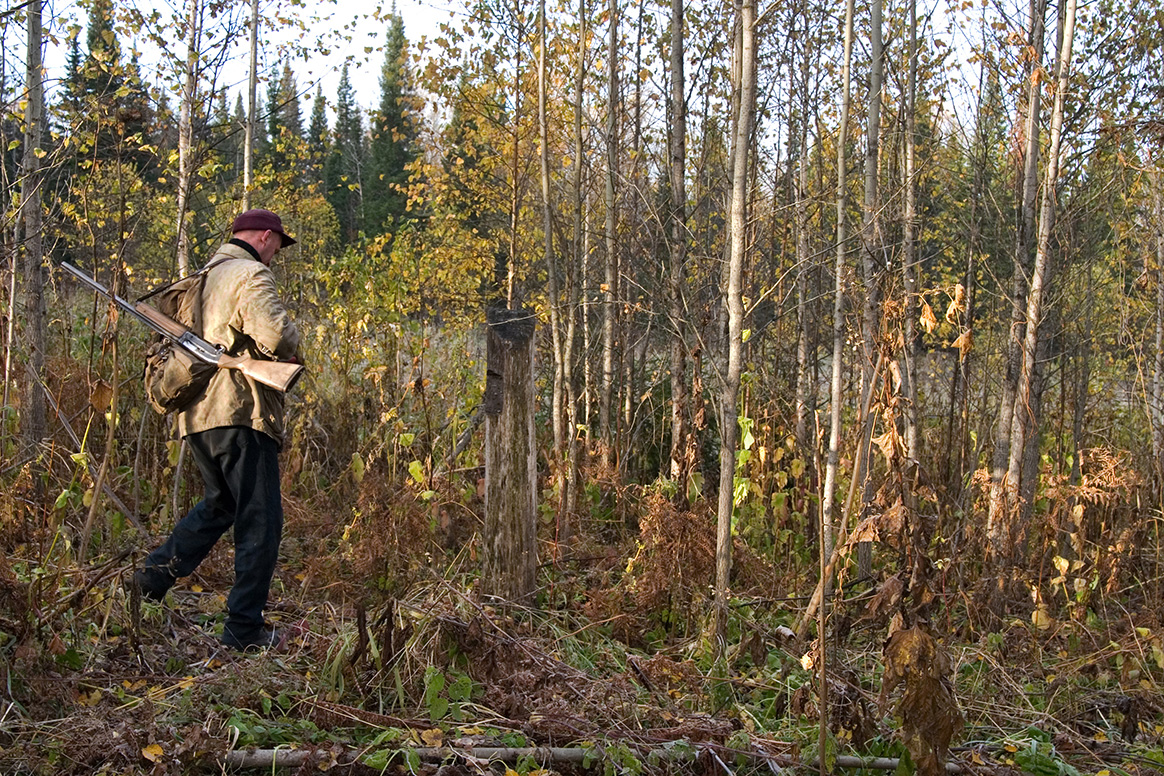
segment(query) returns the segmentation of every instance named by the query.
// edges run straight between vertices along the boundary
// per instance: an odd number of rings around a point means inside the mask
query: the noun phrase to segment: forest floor
[[[287,766],[288,772],[457,773],[801,773],[834,772],[914,771],[912,737],[952,733],[947,772],[1007,774],[1164,774],[1164,601],[1139,587],[1095,599],[1085,610],[1063,603],[999,619],[989,631],[973,625],[968,596],[957,596],[924,627],[942,670],[928,688],[907,679],[886,687],[886,664],[894,665],[885,619],[877,610],[885,585],[847,588],[830,621],[827,731],[822,735],[813,642],[797,640],[788,628],[804,600],[739,595],[733,602],[726,653],[717,659],[702,635],[708,606],[699,589],[646,592],[641,564],[653,545],[638,538],[577,548],[572,559],[543,564],[543,592],[537,608],[496,607],[477,592],[473,541],[447,553],[399,557],[397,581],[386,580],[331,538],[353,532],[320,516],[307,520],[292,507],[268,619],[292,634],[281,650],[241,655],[218,642],[233,556],[224,540],[195,576],[182,581],[161,604],[133,601],[123,590],[130,559],[59,568],[12,553],[0,590],[4,597],[3,698],[0,702],[0,774],[194,774]]]

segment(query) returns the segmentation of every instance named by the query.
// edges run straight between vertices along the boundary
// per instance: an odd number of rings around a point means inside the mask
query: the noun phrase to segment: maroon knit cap
[[[270,230],[279,234],[281,238],[281,247],[285,248],[296,243],[296,240],[284,233],[280,216],[269,210],[256,208],[243,212],[235,218],[231,228],[232,234],[242,231],[255,230],[263,231]]]

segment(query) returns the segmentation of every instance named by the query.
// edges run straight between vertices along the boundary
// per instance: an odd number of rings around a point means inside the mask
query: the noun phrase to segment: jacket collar
[[[241,248],[245,251],[255,260],[261,262],[261,257],[258,251],[251,245],[242,239],[236,238],[231,238],[227,243],[227,245],[235,246]]]

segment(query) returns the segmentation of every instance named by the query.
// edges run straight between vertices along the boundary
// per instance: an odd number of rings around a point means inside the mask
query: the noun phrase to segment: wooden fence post
[[[483,565],[483,590],[512,602],[528,603],[535,593],[537,557],[536,534],[536,474],[534,362],[534,313],[528,309],[516,310],[494,307],[487,312],[487,374],[484,404],[486,426],[485,439],[485,517]]]

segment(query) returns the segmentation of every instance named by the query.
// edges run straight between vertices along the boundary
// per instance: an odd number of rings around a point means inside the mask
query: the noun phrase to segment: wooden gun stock
[[[153,324],[153,328],[173,340],[177,340],[187,333],[188,329],[150,305],[143,302],[132,303],[132,309],[142,318]]]
[[[238,370],[252,379],[277,390],[285,392],[293,387],[304,372],[304,366],[297,363],[262,360],[246,355],[233,356],[223,352],[222,348],[201,338],[179,323],[145,302],[132,303],[118,296],[70,263],[62,262],[60,266],[75,278],[93,290],[111,299],[119,308],[136,317],[147,326],[199,360],[218,367]]]
[[[218,360],[219,368],[235,369],[239,371],[258,382],[283,392],[289,391],[297,382],[302,375],[305,369],[302,364],[287,362],[260,360],[245,355],[235,356],[224,354]]]

